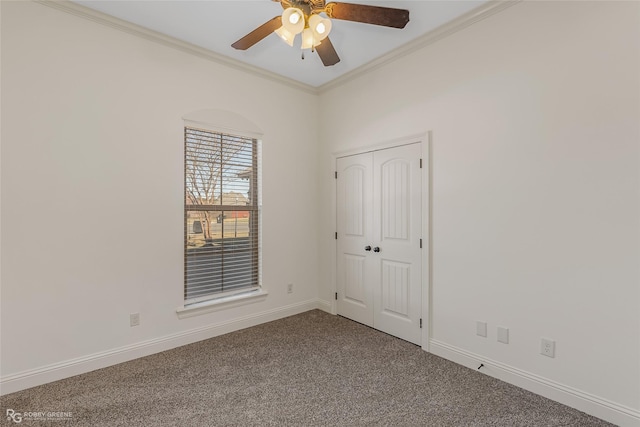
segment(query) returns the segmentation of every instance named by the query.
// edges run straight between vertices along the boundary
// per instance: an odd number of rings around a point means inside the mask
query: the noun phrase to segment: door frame
[[[377,144],[339,151],[332,153],[332,164],[335,172],[337,168],[337,158],[382,150],[417,143],[421,143],[422,163],[422,224],[423,254],[421,258],[422,268],[421,280],[422,298],[421,318],[423,319],[423,324],[421,340],[421,348],[429,353],[429,343],[432,333],[431,308],[432,294],[432,252],[431,199],[432,195],[431,138],[431,131],[424,133],[403,137]],[[331,247],[331,275],[333,282],[333,293],[337,292],[337,240]],[[333,176],[334,182],[331,195],[331,208],[333,213],[331,220],[333,230],[337,230],[337,181]],[[337,315],[337,301],[331,297],[331,313]]]

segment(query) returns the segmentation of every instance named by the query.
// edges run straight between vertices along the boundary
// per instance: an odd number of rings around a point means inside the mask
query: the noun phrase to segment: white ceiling
[[[74,2],[87,7],[192,44],[211,51],[301,82],[314,87],[319,87],[387,53],[484,4],[487,0],[425,0],[401,1],[351,0],[347,2],[406,9],[410,10],[410,21],[403,30],[334,19],[330,38],[342,61],[331,67],[324,67],[316,53],[305,51],[305,59],[301,60],[300,37],[297,35],[295,47],[290,47],[273,33],[246,51],[232,49],[231,44],[265,22],[282,13],[281,3],[268,0],[237,0],[233,1],[203,0],[188,1],[163,0],[80,0]]]

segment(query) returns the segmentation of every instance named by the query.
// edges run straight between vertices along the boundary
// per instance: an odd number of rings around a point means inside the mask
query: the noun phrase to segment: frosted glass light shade
[[[332,26],[332,23],[330,19],[325,19],[315,14],[309,17],[309,27],[313,32],[315,40],[320,41],[326,38],[331,30]]]
[[[287,30],[287,29],[282,26],[274,31],[280,38],[286,42],[289,46],[293,46],[293,45],[295,38],[295,34],[293,34]]]
[[[305,20],[304,16],[303,11],[297,8],[291,7],[286,9],[285,9],[282,15],[282,24],[284,28],[294,35],[299,33],[303,31],[305,24]]]
[[[310,29],[312,28],[306,28],[302,33],[302,44],[301,48],[304,49],[309,49],[313,47],[317,46],[322,42],[319,40],[314,37],[314,32]]]

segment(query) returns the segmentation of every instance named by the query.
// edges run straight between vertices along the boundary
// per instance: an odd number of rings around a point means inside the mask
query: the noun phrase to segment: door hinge
[[[419,323],[421,330],[423,326],[422,327],[423,321],[422,323],[422,318],[420,318]]]
[[[338,172],[336,170],[334,173],[334,177],[336,180],[338,176]]]
[[[335,232],[335,237],[336,241],[338,238],[338,234],[339,233]]]
[[[421,157],[419,160],[419,167],[422,168],[423,166],[423,162]]]
[[[335,300],[338,300],[338,294],[336,291],[335,296]]]
[[[420,246],[421,250],[423,246],[422,242],[422,239],[419,239]]]

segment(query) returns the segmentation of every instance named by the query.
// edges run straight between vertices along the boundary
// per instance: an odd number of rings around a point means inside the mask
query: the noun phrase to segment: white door
[[[364,247],[371,247],[373,231],[372,226],[373,199],[372,152],[341,158],[337,160],[338,169],[337,203],[338,219],[337,223],[338,241],[337,277],[338,287],[338,314],[367,325],[373,326],[373,288],[371,284],[374,279],[374,272],[370,266],[371,262],[370,258],[371,250],[366,251]]]
[[[419,143],[337,159],[338,178],[337,189],[337,255],[338,314],[352,319],[417,344],[421,343],[420,323],[422,294],[421,277],[421,209],[422,201],[420,159],[421,147]]]

